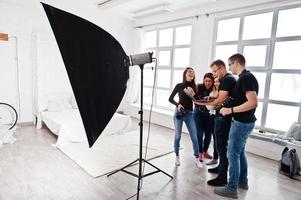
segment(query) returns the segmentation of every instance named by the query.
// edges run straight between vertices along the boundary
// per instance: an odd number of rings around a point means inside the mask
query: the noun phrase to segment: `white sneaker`
[[[176,156],[175,164],[176,166],[180,166],[181,162],[180,164],[180,160],[179,156]]]
[[[200,162],[199,158],[195,158],[195,163],[198,168],[203,168],[203,164],[204,163]]]

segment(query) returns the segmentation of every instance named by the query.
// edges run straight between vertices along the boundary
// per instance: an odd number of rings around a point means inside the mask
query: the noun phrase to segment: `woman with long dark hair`
[[[180,143],[183,122],[185,122],[187,128],[191,139],[195,158],[195,162],[198,167],[202,167],[201,163],[200,163],[198,158],[199,154],[199,149],[198,142],[196,134],[196,128],[194,119],[193,114],[193,103],[191,99],[183,90],[188,89],[193,90],[195,94],[197,89],[196,87],[195,78],[195,74],[193,68],[187,67],[183,73],[183,82],[177,84],[174,89],[169,98],[169,102],[176,106],[175,113],[173,118],[174,120],[175,132],[174,145],[174,149],[176,156],[176,161],[175,163],[178,167],[180,164],[180,159],[179,155]],[[175,102],[174,98],[177,93],[179,97],[179,102]]]
[[[210,118],[209,110],[205,106],[201,105],[196,105],[194,111],[194,115],[197,131],[197,135],[199,147],[199,159],[202,163],[204,158],[212,159],[212,156],[208,153],[208,149],[211,141],[211,137],[213,130],[212,124]],[[209,96],[209,95],[212,90],[214,82],[214,77],[212,73],[206,73],[203,78],[203,83],[197,85],[197,99],[203,99]]]

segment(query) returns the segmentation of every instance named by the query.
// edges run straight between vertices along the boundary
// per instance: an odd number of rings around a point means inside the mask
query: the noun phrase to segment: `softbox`
[[[129,59],[120,44],[114,37],[104,30],[96,25],[88,21],[77,16],[64,11],[42,3],[55,36],[73,90],[78,106],[88,140],[90,148],[100,135],[116,111],[124,95],[126,88],[126,84],[129,77]]]

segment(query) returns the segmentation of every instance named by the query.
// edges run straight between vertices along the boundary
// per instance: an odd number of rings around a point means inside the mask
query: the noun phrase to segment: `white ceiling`
[[[40,1],[56,6],[63,9],[76,10],[87,10],[87,12],[92,11],[99,13],[108,13],[124,17],[134,21],[137,25],[150,23],[147,21],[156,21],[155,16],[158,21],[163,20],[164,17],[175,19],[181,17],[193,16],[210,13],[219,12],[227,10],[242,8],[270,3],[300,2],[300,0],[0,0],[0,4],[10,4],[15,6],[34,7],[40,6]]]
[[[91,0],[89,1],[94,1],[100,11],[111,12],[117,13],[131,19],[137,19],[150,16],[155,15],[166,13],[171,13],[190,8],[197,6],[213,4],[216,3],[217,0]],[[218,0],[219,1],[228,1],[226,0]]]

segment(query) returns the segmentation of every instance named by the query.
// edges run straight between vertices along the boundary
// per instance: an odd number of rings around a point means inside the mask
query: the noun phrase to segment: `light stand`
[[[140,133],[139,152],[139,158],[128,164],[120,169],[116,170],[106,176],[108,177],[120,171],[124,172],[138,178],[137,193],[137,200],[139,199],[139,194],[141,182],[142,178],[149,176],[156,173],[161,172],[172,179],[173,179],[173,177],[167,173],[155,166],[143,158],[142,157],[143,136],[143,74],[144,64],[140,64],[139,66],[141,71],[141,86],[140,91],[141,89],[140,95],[141,93],[140,102],[140,109],[138,113],[139,115],[140,113],[140,120],[139,124],[140,128]],[[150,165],[151,166],[157,170],[154,171],[146,174],[142,174],[142,164],[143,162]],[[139,168],[138,175],[129,171],[126,170],[126,168],[130,167],[136,163],[137,161],[139,165]]]

